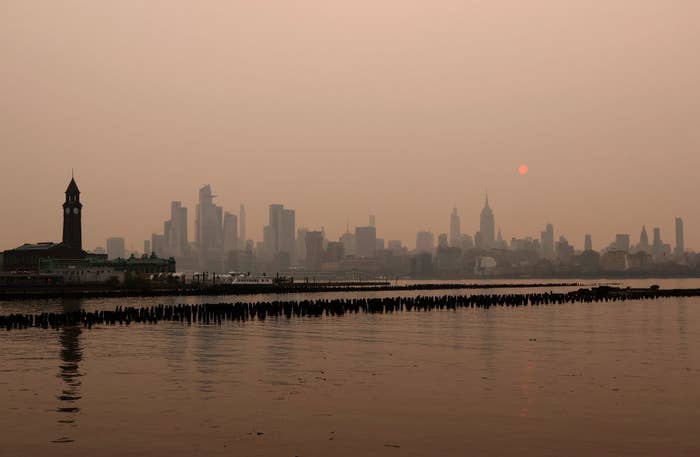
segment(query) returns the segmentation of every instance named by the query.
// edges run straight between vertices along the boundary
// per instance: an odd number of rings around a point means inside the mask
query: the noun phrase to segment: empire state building
[[[488,194],[485,195],[485,205],[481,212],[480,219],[480,231],[481,241],[484,248],[493,248],[495,244],[495,221],[493,212],[489,205]]]

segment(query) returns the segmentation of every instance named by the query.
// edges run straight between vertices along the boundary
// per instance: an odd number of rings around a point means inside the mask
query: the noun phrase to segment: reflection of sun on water
[[[520,175],[524,175],[528,173],[528,166],[527,166],[523,164],[519,166],[518,171]]]

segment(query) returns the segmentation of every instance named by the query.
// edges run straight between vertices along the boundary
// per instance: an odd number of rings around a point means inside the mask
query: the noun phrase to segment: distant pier
[[[577,287],[582,284],[576,282],[536,283],[510,283],[474,284],[452,283],[394,284],[388,282],[366,281],[351,281],[349,282],[299,282],[284,284],[219,284],[202,286],[192,285],[183,285],[165,286],[151,285],[140,287],[75,286],[23,287],[0,287],[0,300],[43,298],[89,298],[130,297],[185,296],[206,296],[307,293],[340,292],[393,291],[412,291],[509,288],[546,287]]]

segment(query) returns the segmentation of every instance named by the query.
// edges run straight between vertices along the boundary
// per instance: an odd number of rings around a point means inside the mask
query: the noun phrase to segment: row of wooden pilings
[[[434,310],[453,310],[467,308],[517,307],[649,299],[671,296],[700,296],[700,290],[694,289],[665,291],[656,289],[634,290],[617,289],[602,291],[594,289],[580,289],[572,292],[564,293],[545,292],[541,293],[456,295],[370,298],[348,298],[290,301],[277,301],[161,305],[146,307],[116,306],[113,310],[77,311],[50,313],[0,315],[0,327],[8,330],[34,328],[53,329],[70,326],[81,326],[89,328],[96,325],[127,326],[134,324],[155,324],[162,321],[192,324],[219,324],[225,321],[263,320],[269,317],[278,318],[334,316],[354,313],[426,312]]]

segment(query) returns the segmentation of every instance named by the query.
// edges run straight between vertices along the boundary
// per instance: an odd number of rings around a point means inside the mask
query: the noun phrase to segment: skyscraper
[[[663,242],[660,235],[660,228],[656,227],[653,229],[653,233],[652,254],[657,258],[662,258],[664,255],[664,247]]]
[[[269,207],[269,224],[264,227],[264,248],[266,253],[270,258],[280,253],[286,253],[289,257],[289,261],[294,261],[295,245],[295,211],[290,209],[285,209],[283,205],[279,204],[271,204]]]
[[[312,271],[316,271],[320,270],[323,257],[323,233],[320,231],[307,231],[305,236],[306,250],[306,264],[308,269]]]
[[[269,222],[271,238],[266,249],[273,255],[279,252],[279,243],[280,225],[282,217],[282,212],[285,207],[281,204],[271,204],[269,207]]]
[[[630,235],[628,234],[617,234],[616,237],[615,242],[615,246],[618,251],[620,251],[629,252],[630,248]]]
[[[449,242],[450,246],[455,247],[461,247],[461,222],[456,208],[453,208],[450,218],[450,235]]]
[[[585,236],[584,245],[584,250],[587,251],[591,251],[593,250],[592,245],[592,238],[590,234],[586,234]]]
[[[118,237],[114,237],[106,239],[106,246],[108,258],[109,260],[113,260],[119,258],[126,258],[125,243],[124,238]]]
[[[358,257],[369,258],[374,258],[376,253],[376,228],[367,226],[368,227],[356,227],[355,232],[356,254]]]
[[[239,221],[240,225],[239,236],[241,246],[239,247],[242,249],[246,249],[246,213],[245,206],[241,203],[239,211]]]
[[[549,260],[554,259],[555,255],[554,246],[554,229],[552,224],[547,224],[545,231],[541,232],[541,241],[542,257]]]
[[[295,211],[291,209],[283,209],[281,215],[278,238],[279,248],[279,252],[288,253],[290,262],[295,262],[295,233],[296,229],[295,224]]]
[[[645,226],[643,226],[642,229],[639,242],[638,249],[644,251],[648,251],[650,246],[649,245],[649,241],[647,231]]]
[[[195,223],[196,235],[196,241],[200,256],[200,262],[203,268],[209,271],[220,271],[223,258],[223,234],[222,227],[223,211],[221,207],[214,204],[212,199],[216,197],[212,193],[210,185],[205,185],[199,191],[199,202],[196,208],[196,219]]]
[[[375,215],[369,215],[369,226],[372,227],[376,227],[376,220]]]
[[[496,234],[495,229],[495,220],[493,212],[489,205],[488,194],[485,195],[485,205],[481,212],[480,219],[480,241],[483,248],[488,249],[494,247]]]
[[[238,235],[238,217],[234,214],[225,211],[223,219],[223,246],[224,254],[238,249],[239,244]]]
[[[152,233],[151,246],[152,253],[159,257],[166,257],[166,249],[164,235],[160,234]]]
[[[297,229],[296,242],[296,262],[304,262],[306,255],[306,234],[308,233],[308,229],[306,227],[302,227]]]
[[[432,253],[434,250],[434,236],[432,232],[428,231],[419,231],[416,236],[416,252],[423,252]]]
[[[683,255],[685,251],[684,244],[684,230],[683,219],[679,217],[675,217],[675,232],[676,236],[675,255],[679,257]]]
[[[343,245],[345,255],[352,256],[356,255],[356,241],[355,234],[349,232],[349,227],[347,227],[345,233],[341,236],[339,240]]]
[[[170,220],[164,223],[164,236],[166,248],[169,256],[178,257],[185,256],[188,250],[188,227],[187,208],[183,207],[181,201],[173,201],[171,204],[171,215]]]

